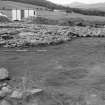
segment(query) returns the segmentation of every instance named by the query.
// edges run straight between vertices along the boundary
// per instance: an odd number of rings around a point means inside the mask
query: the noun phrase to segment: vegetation
[[[57,5],[53,3],[46,0],[1,0],[4,1],[11,1],[24,3],[29,4],[41,6],[46,7],[52,9],[57,8],[55,9],[59,8],[62,8],[64,6]]]
[[[58,20],[51,19],[43,17],[30,17],[26,19],[23,19],[22,21],[33,24],[40,24],[53,25],[57,25],[58,24]]]
[[[105,24],[105,19],[102,17],[96,17],[98,16],[94,17],[88,17],[90,16],[86,17],[84,15],[74,14],[69,14],[70,16],[60,18],[60,16],[56,17],[58,16],[54,17],[53,15],[51,16],[46,17],[48,16],[45,17],[30,17],[26,19],[24,19],[21,21],[31,24],[41,24],[52,25],[67,26],[84,26],[82,27],[86,26],[99,27],[103,27]],[[61,14],[56,14],[59,15]],[[98,20],[101,19],[103,20]]]
[[[66,12],[71,13],[71,11],[77,13],[79,13],[84,15],[88,15],[101,16],[105,16],[105,11],[98,10],[86,9],[73,8],[69,9],[71,8],[67,8]]]

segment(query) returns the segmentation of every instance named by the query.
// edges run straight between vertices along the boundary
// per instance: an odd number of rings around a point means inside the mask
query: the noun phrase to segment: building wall
[[[13,10],[12,11],[12,20],[21,20],[21,10],[15,9]]]
[[[28,18],[30,16],[36,16],[36,11],[31,9],[32,10],[26,9],[28,10],[24,10],[24,18]]]
[[[29,10],[29,16],[35,16],[34,13],[36,11],[32,10]]]
[[[21,19],[23,19],[25,15],[24,12],[24,10],[21,10]]]
[[[29,13],[28,9],[24,11],[24,16],[26,19],[29,15]]]

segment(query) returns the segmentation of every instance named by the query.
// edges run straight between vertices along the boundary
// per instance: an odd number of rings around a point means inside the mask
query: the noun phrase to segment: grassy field
[[[63,18],[67,18],[68,20],[69,18],[81,18],[81,19],[89,20],[89,21],[105,21],[105,19],[104,16],[88,16],[88,15],[77,14],[79,13],[51,12],[51,11],[47,11],[47,12],[46,11],[43,11],[43,12],[42,11],[39,11],[39,13],[40,15],[39,16],[45,17],[50,19],[63,19]],[[41,13],[40,13],[41,12]]]
[[[72,13],[60,12],[46,11],[45,10],[41,11],[39,11],[41,10],[37,11],[37,20],[40,16],[43,20],[41,23],[39,20],[39,23],[37,22],[39,24],[42,23],[40,24],[44,24],[44,20],[45,22],[44,18],[50,21],[49,22],[48,24],[53,25],[53,24],[62,25],[69,25],[70,27],[71,23],[75,25],[76,24],[81,23],[85,25],[85,26],[94,25],[99,25],[104,26],[105,24],[105,20],[104,16],[94,16],[84,15],[76,13]],[[33,22],[34,24],[35,22],[35,18]],[[54,21],[53,22],[53,23],[50,22]]]
[[[0,49],[0,67],[4,67],[8,69],[10,73],[10,74],[13,78],[13,80],[16,80],[14,79],[15,77],[17,81],[12,81],[11,82],[12,85],[17,85],[15,84],[19,82],[19,79],[25,76],[30,80],[33,80],[35,86],[41,88],[45,90],[44,94],[38,97],[40,98],[39,105],[105,105],[105,39],[103,38],[80,38],[82,39],[77,39],[70,42],[65,43],[65,44],[54,46],[31,48],[27,49],[28,51],[25,50],[22,52],[16,49],[3,49],[5,48]]]

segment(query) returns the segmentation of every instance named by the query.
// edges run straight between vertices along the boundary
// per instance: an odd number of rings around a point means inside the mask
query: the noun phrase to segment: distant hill
[[[66,6],[75,8],[78,7],[83,7],[85,4],[86,6],[86,4],[79,2],[72,2],[71,4],[67,4]]]
[[[65,5],[72,8],[76,8],[87,9],[95,9],[105,11],[105,2],[101,3],[89,4],[87,4],[79,2],[74,2],[70,4]]]
[[[3,3],[3,5],[6,5],[6,4],[9,6],[9,5],[12,5],[12,4],[10,4],[10,1],[11,1],[11,3],[13,2],[15,2],[15,5],[16,3],[25,3],[25,4],[31,4],[31,5],[43,6],[43,7],[51,8],[52,9],[52,8],[59,8],[63,6],[57,5],[49,1],[46,0],[0,0],[1,1],[6,3]],[[0,3],[0,5],[2,5],[2,3]],[[9,4],[8,4],[9,1]],[[16,6],[16,5],[15,6]]]

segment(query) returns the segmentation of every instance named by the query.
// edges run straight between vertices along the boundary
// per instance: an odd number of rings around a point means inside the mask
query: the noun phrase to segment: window
[[[36,14],[34,10],[34,16]]]

